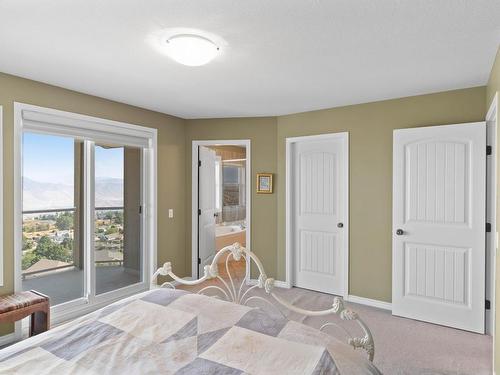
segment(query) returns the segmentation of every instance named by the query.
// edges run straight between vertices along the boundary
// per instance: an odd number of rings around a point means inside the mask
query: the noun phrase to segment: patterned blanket
[[[271,374],[379,374],[378,370],[353,349],[331,337],[312,328],[259,309],[235,304],[205,296],[167,289],[156,289],[125,299],[45,333],[23,341],[0,351],[0,373],[11,374],[96,374]]]

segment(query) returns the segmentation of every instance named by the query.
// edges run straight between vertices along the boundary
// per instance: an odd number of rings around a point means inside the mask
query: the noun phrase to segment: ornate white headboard
[[[369,360],[373,362],[374,352],[374,340],[368,327],[359,317],[357,313],[344,307],[342,297],[334,297],[332,307],[325,310],[308,310],[293,305],[277,295],[274,291],[274,279],[267,277],[261,262],[255,254],[243,247],[238,243],[223,248],[217,252],[211,264],[204,267],[204,275],[198,280],[186,280],[175,275],[172,271],[171,263],[167,262],[155,272],[152,278],[153,287],[157,287],[156,282],[158,276],[169,276],[179,284],[193,286],[198,285],[208,280],[215,279],[219,281],[218,285],[207,285],[197,292],[203,294],[209,290],[214,290],[229,302],[246,305],[251,301],[258,300],[269,304],[281,312],[275,304],[259,296],[248,294],[256,288],[263,289],[275,302],[289,310],[304,316],[320,316],[337,315],[342,320],[355,321],[361,329],[364,335],[363,337],[355,337],[351,335],[344,329],[349,335],[348,344],[356,348],[362,348],[367,352]],[[237,287],[229,266],[230,259],[237,261],[243,259],[254,263],[257,267],[259,274],[257,283],[253,285],[247,285],[245,276]],[[219,275],[218,264],[224,261],[225,256],[225,265],[228,281]],[[330,326],[338,326],[332,322],[327,322],[321,326],[320,331]],[[175,288],[173,282],[166,282],[159,286]],[[250,267],[245,267],[248,273]]]

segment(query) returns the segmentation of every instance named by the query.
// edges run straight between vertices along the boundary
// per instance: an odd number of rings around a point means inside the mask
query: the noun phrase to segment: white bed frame
[[[171,263],[167,262],[152,275],[152,288],[158,287],[156,281],[158,276],[170,276],[178,284],[190,286],[198,285],[210,279],[217,279],[221,285],[208,285],[196,292],[201,295],[210,290],[214,290],[222,295],[225,300],[242,305],[246,305],[252,301],[258,300],[270,305],[284,315],[276,305],[262,297],[249,294],[255,288],[263,289],[275,302],[289,310],[307,317],[317,316],[338,315],[341,320],[354,321],[358,324],[364,334],[364,337],[353,337],[348,330],[331,322],[327,322],[320,327],[320,332],[330,326],[340,327],[349,336],[348,344],[355,348],[361,348],[365,350],[369,360],[373,361],[375,350],[373,337],[368,327],[359,317],[357,313],[344,307],[342,297],[334,297],[332,308],[325,310],[308,310],[293,305],[274,293],[274,279],[267,277],[262,264],[255,254],[243,247],[238,243],[223,248],[217,252],[211,264],[204,267],[204,276],[196,280],[189,280],[178,277],[172,271]],[[259,271],[258,282],[254,285],[247,285],[248,275],[250,267],[246,267],[246,276],[237,287],[231,273],[229,265],[230,258],[239,262],[243,257],[247,262],[253,261]],[[229,280],[227,281],[219,275],[218,264],[226,255],[225,266]],[[175,288],[174,283],[166,281],[159,287],[166,287]]]

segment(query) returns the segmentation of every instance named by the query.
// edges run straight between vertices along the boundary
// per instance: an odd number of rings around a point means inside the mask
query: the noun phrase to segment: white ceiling
[[[0,71],[186,118],[227,117],[278,115],[486,84],[500,39],[500,1],[496,0],[254,0],[71,0],[0,0]],[[221,43],[221,55],[204,67],[186,67],[174,62],[153,48],[151,39],[165,28],[190,28],[201,30]]]

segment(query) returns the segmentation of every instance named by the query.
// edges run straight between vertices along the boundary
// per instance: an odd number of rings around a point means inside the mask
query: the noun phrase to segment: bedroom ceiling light
[[[180,34],[169,37],[166,41],[166,52],[169,57],[178,62],[184,65],[191,66],[200,66],[208,63],[217,56],[219,49],[217,45],[207,38],[193,34]]]

